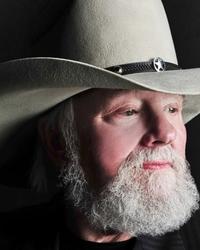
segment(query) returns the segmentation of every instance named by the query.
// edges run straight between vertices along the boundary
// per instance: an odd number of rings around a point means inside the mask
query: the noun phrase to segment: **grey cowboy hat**
[[[184,123],[188,122],[200,112],[200,68],[194,69],[181,70],[177,65],[177,59],[167,18],[161,0],[100,0],[96,1],[90,0],[74,0],[66,21],[66,32],[62,46],[64,50],[63,56],[68,59],[42,57],[38,58],[29,58],[13,60],[0,64],[0,150],[2,157],[0,161],[0,172],[4,168],[10,166],[8,162],[18,151],[22,154],[24,150],[19,149],[19,143],[26,144],[31,135],[31,128],[25,125],[29,121],[70,97],[76,94],[92,88],[135,89],[142,89],[184,95],[185,97],[183,112]],[[14,167],[17,173],[18,166]],[[4,152],[9,148],[9,153]]]

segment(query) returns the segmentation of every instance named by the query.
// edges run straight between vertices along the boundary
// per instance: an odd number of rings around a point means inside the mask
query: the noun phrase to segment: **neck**
[[[129,240],[129,239],[133,237],[129,235],[131,234],[126,233],[112,232],[102,232],[94,229],[89,223],[83,214],[76,210],[77,211],[70,211],[67,209],[69,213],[65,215],[65,219],[67,228],[75,235],[79,238],[88,241],[102,243],[117,242]]]

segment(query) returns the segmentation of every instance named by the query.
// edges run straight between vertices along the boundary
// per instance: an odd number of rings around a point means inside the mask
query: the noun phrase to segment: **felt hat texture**
[[[181,69],[158,72],[143,72],[124,75],[109,71],[105,68],[117,65],[141,62],[146,62],[158,57],[166,62],[177,64],[176,54],[167,18],[161,0],[83,0],[74,0],[66,20],[64,37],[62,43],[63,58],[40,57],[11,60],[0,64],[0,151],[3,156],[8,145],[10,150],[0,161],[0,168],[6,166],[6,162],[11,158],[19,142],[24,140],[26,133],[21,130],[26,130],[24,124],[68,98],[76,94],[91,88],[136,89],[140,89],[164,92],[165,93],[180,94],[185,96],[183,111],[184,123],[188,122],[200,112],[200,68],[180,70]]]

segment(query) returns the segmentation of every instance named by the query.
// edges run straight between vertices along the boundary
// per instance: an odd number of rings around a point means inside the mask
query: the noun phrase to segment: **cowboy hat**
[[[27,134],[30,138],[33,129],[25,125],[32,119],[72,96],[91,88],[138,89],[143,89],[168,93],[184,95],[183,117],[186,124],[200,112],[200,69],[181,70],[178,66],[174,47],[166,15],[161,0],[148,0],[144,1],[138,0],[100,0],[96,1],[90,0],[77,0],[72,3],[70,11],[66,19],[66,31],[61,47],[64,48],[63,57],[68,59],[44,57],[30,58],[13,60],[0,64],[0,114],[0,150],[3,157],[0,162],[1,169],[8,168],[8,161],[16,154],[19,143],[25,147],[27,140]],[[20,148],[20,155],[25,152]],[[9,147],[9,153],[4,151]]]

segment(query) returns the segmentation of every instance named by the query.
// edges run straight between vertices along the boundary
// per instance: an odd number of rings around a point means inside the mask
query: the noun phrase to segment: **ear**
[[[54,129],[49,129],[47,126],[46,122],[42,120],[40,120],[38,124],[38,131],[42,145],[47,154],[48,158],[55,166],[59,166],[59,167],[63,166],[63,165],[65,158],[65,145],[63,140],[62,140],[58,130]]]

